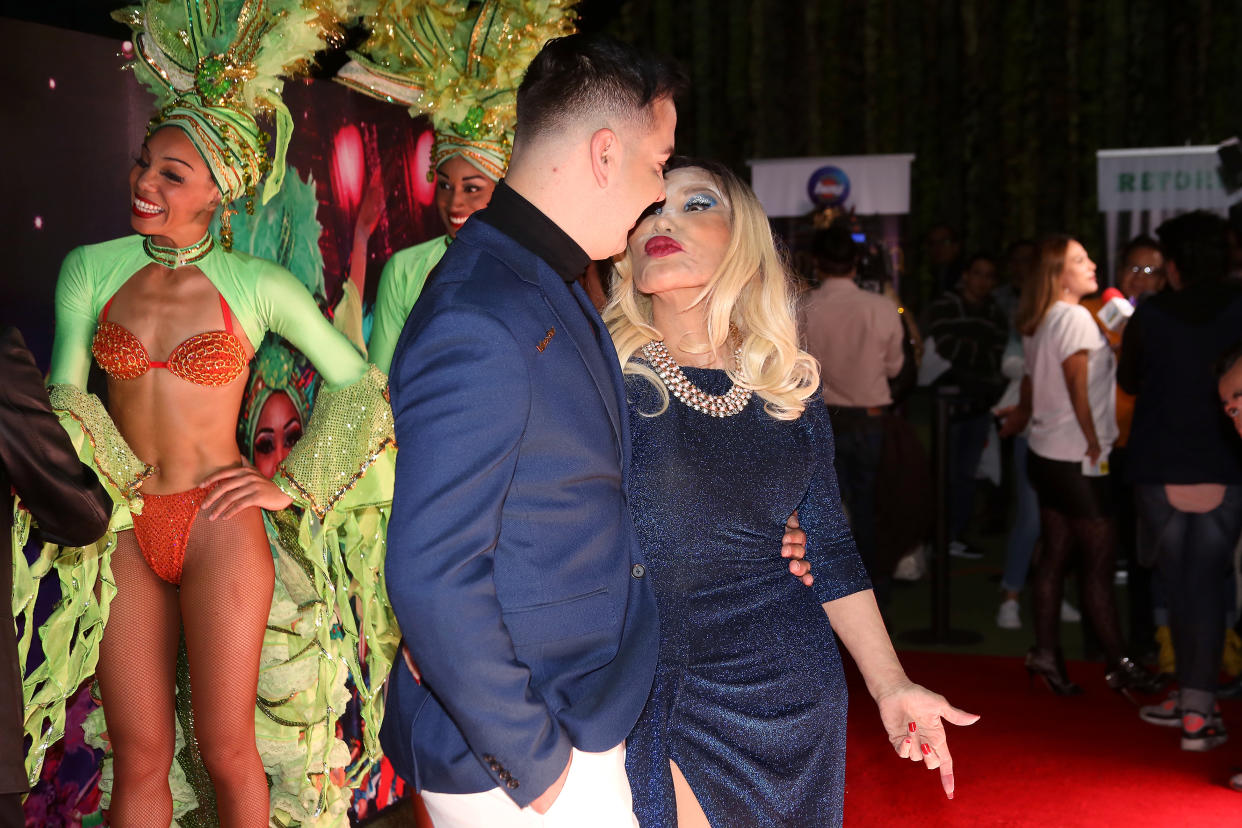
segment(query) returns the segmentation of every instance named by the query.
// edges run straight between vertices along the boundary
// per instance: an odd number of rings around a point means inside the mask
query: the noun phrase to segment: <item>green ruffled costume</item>
[[[426,282],[427,277],[443,256],[450,240],[444,235],[394,253],[383,269],[377,290],[371,335],[368,345],[368,359],[383,372],[388,374],[399,336],[412,309]]]
[[[276,562],[276,585],[262,659],[256,717],[259,748],[272,783],[271,798],[273,824],[347,825],[348,790],[379,756],[378,731],[383,705],[380,687],[391,666],[400,638],[384,587],[383,559],[393,480],[394,436],[384,374],[366,364],[349,342],[332,328],[298,279],[276,264],[217,247],[196,264],[225,298],[254,348],[269,330],[279,334],[308,356],[325,380],[304,435],[283,464],[275,480],[302,510],[266,514]],[[18,649],[24,665],[29,652],[35,599],[41,582],[56,572],[63,597],[39,632],[47,660],[25,677],[26,730],[35,743],[27,758],[28,776],[37,780],[45,749],[64,734],[66,700],[93,675],[114,586],[109,561],[116,533],[132,527],[130,513],[142,510],[141,483],[154,471],[132,453],[97,397],[84,392],[91,359],[90,344],[102,306],[148,260],[137,235],[72,250],[63,264],[56,292],[56,332],[49,394],[83,460],[94,467],[115,501],[108,534],[92,546],[68,550],[48,544],[30,566],[20,552],[26,539],[24,529],[16,530],[14,612],[26,621]],[[367,725],[363,755],[352,762],[334,729],[347,697],[345,678],[353,674]],[[210,782],[178,764],[171,774],[178,818],[196,809]],[[323,774],[336,768],[339,785]],[[179,731],[178,757],[185,742]]]

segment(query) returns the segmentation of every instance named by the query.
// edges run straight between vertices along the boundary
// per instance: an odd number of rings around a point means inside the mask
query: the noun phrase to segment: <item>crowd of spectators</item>
[[[941,368],[929,381],[954,395],[948,430],[947,513],[951,555],[979,555],[966,539],[980,502],[975,491],[985,447],[996,441],[1004,456],[1002,482],[982,511],[1000,516],[1007,534],[997,627],[1014,630],[1023,628],[1023,594],[1028,592],[1035,640],[1026,667],[1058,694],[1082,691],[1068,673],[1059,643],[1061,623],[1080,616],[1063,594],[1067,574],[1076,575],[1089,649],[1103,657],[1105,684],[1124,693],[1156,694],[1173,682],[1167,698],[1139,708],[1148,723],[1180,728],[1183,750],[1210,750],[1228,738],[1216,701],[1218,694],[1242,695],[1242,679],[1221,683],[1225,642],[1239,623],[1237,561],[1242,525],[1242,274],[1227,220],[1198,211],[1167,220],[1152,236],[1138,235],[1120,251],[1112,283],[1121,291],[1126,310],[1119,321],[1101,294],[1105,285],[1083,244],[1067,236],[1013,242],[999,260],[983,253],[965,257],[958,233],[939,224],[924,239],[925,270],[934,296],[919,314],[921,335],[903,320],[895,300],[857,287],[857,249],[845,229],[818,230],[813,245],[817,287],[804,295],[801,317],[809,350],[821,360],[824,393],[837,435],[837,462],[845,504],[874,580],[887,591],[889,563],[876,555],[877,515],[889,508],[875,482],[886,474],[884,418],[895,410],[889,382],[910,365],[912,337]],[[1115,584],[1125,584],[1125,612],[1120,611]]]

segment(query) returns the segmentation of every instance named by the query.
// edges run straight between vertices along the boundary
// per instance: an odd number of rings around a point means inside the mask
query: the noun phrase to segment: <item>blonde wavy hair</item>
[[[726,371],[733,383],[749,388],[765,401],[765,411],[776,420],[795,420],[804,412],[806,401],[819,387],[819,365],[811,355],[800,349],[792,281],[784,260],[776,248],[767,218],[754,192],[725,166],[710,161],[678,157],[670,160],[667,171],[694,167],[709,173],[731,207],[731,237],[721,265],[694,301],[706,307],[708,340],[703,351],[716,350],[725,345],[735,327],[740,337],[740,361]],[[611,335],[624,373],[642,376],[656,386],[664,403],[649,417],[664,413],[670,401],[667,389],[648,365],[634,357],[647,342],[663,338],[652,322],[651,299],[637,291],[629,250],[615,265],[612,291],[602,315]]]

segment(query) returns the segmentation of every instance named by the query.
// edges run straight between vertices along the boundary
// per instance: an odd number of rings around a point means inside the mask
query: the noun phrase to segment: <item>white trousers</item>
[[[422,791],[421,796],[436,828],[582,828],[639,828],[632,811],[632,796],[625,770],[625,749],[623,744],[601,753],[588,753],[573,749],[569,773],[562,791],[546,814],[541,815],[529,807],[521,808],[499,787],[482,792],[467,794],[450,794]]]

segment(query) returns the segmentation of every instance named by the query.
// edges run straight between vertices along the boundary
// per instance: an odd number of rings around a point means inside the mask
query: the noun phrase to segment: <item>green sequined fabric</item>
[[[310,420],[301,439],[294,447],[282,465],[275,481],[298,505],[306,507],[322,520],[357,483],[373,462],[386,448],[395,444],[393,415],[386,396],[387,380],[383,373],[372,365],[366,374],[354,383],[339,389],[322,388],[318,393]]]
[[[18,642],[19,664],[27,666],[34,629],[35,603],[42,583],[54,570],[59,579],[61,598],[44,624],[38,628],[39,641],[45,657],[43,662],[23,675],[24,732],[32,741],[26,755],[27,778],[32,786],[37,782],[47,749],[64,735],[67,701],[94,672],[111,601],[116,592],[110,566],[110,553],[115,544],[115,534],[110,530],[105,537],[87,547],[67,548],[45,543],[34,562],[27,562],[21,545],[14,544],[14,589],[12,598],[14,615],[21,623],[22,634]]]
[[[15,509],[13,544],[13,612],[22,630],[18,643],[19,664],[23,667],[24,728],[32,743],[26,755],[26,772],[31,785],[37,782],[47,749],[64,735],[67,700],[93,675],[110,603],[116,591],[110,568],[110,553],[115,544],[115,532],[131,527],[131,512],[141,512],[142,499],[137,489],[155,470],[135,457],[98,398],[72,385],[53,385],[49,390],[50,402],[67,431],[81,461],[92,466],[114,502],[109,532],[93,544],[75,549],[45,543],[36,559],[28,561],[24,553],[29,531],[29,514]],[[26,670],[35,629],[34,618],[36,600],[46,578],[57,577],[61,598],[37,632],[45,660],[32,670]]]
[[[141,484],[155,472],[155,468],[139,459],[128,445],[98,397],[70,384],[57,384],[49,387],[50,406],[60,417],[74,443],[80,459],[95,468],[101,480],[115,499],[122,498],[131,512],[141,513],[142,497],[138,490]],[[70,426],[69,418],[77,425]]]

